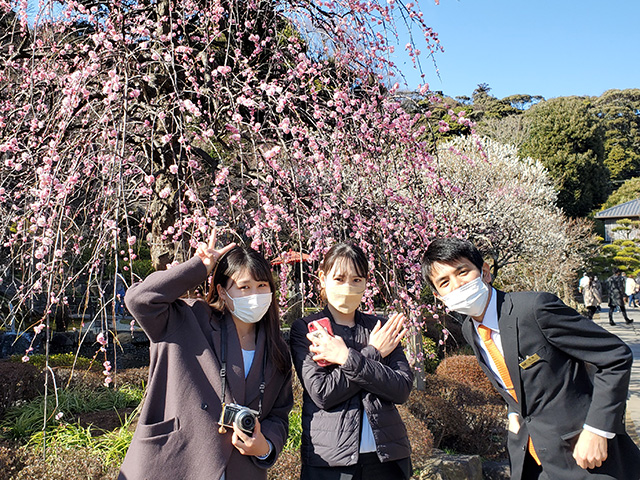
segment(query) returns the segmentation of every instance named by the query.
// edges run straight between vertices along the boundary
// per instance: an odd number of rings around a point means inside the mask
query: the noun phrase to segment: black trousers
[[[629,321],[624,304],[624,300],[621,305],[617,305],[619,307],[625,321],[627,322]],[[616,305],[615,305],[609,304],[609,320],[613,322],[613,310],[614,310]]]
[[[302,468],[300,480],[407,480],[411,477],[412,471],[410,458],[403,459],[389,462],[381,463],[375,453],[360,454],[358,463],[356,465],[340,467],[321,467],[302,465]]]
[[[542,466],[538,465],[528,451],[525,457],[525,463],[524,461],[522,480],[549,480],[549,478],[543,470]]]

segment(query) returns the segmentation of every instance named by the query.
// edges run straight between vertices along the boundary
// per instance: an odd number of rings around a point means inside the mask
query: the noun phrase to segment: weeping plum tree
[[[245,241],[273,259],[290,250],[306,253],[313,262],[335,241],[350,239],[364,247],[375,271],[368,296],[370,308],[376,294],[392,307],[405,309],[418,327],[421,312],[419,255],[431,236],[448,232],[448,225],[436,221],[424,196],[435,184],[435,170],[423,126],[395,100],[397,69],[390,59],[395,48],[406,48],[414,62],[439,50],[439,42],[415,3],[340,1],[183,0],[40,3],[37,7],[0,0],[0,220],[1,244],[0,279],[12,305],[10,319],[38,304],[38,315],[24,317],[22,328],[47,329],[56,310],[69,304],[69,291],[80,284],[82,314],[92,298],[100,302],[90,321],[104,331],[115,327],[115,292],[105,294],[104,284],[120,273],[127,283],[135,281],[142,248],[148,248],[155,269],[186,258],[216,225],[230,240]],[[285,262],[280,269],[283,310],[293,302],[286,292],[291,266]],[[396,32],[409,29],[415,42],[399,47]],[[300,281],[297,301],[309,299],[314,293]]]

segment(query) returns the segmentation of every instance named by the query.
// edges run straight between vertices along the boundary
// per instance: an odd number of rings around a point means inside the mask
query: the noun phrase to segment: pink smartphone
[[[311,333],[315,332],[319,332],[319,331],[316,325],[320,325],[324,330],[324,331],[330,335],[333,335],[333,333],[329,317],[324,317],[309,323],[308,326],[308,331]],[[329,365],[332,363],[325,360],[318,360],[317,364],[324,367]]]

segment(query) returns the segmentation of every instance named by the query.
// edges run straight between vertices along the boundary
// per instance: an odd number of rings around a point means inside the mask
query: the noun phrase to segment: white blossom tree
[[[557,191],[547,170],[539,161],[529,158],[520,158],[516,147],[476,136],[458,138],[438,146],[438,182],[445,180],[437,195],[430,195],[428,200],[437,218],[460,229],[460,233],[469,237],[490,261],[494,278],[501,272],[498,281],[503,288],[553,291],[568,300],[571,295],[571,283],[586,258],[592,255],[597,243],[588,221],[569,220],[556,205]]]

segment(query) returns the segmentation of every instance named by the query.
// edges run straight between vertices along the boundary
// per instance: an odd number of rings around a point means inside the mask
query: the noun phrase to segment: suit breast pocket
[[[549,356],[549,352],[546,345],[537,349],[532,353],[527,353],[522,357],[519,358],[519,366],[522,372],[528,372],[535,371],[541,369],[544,365],[549,364],[550,360]]]
[[[174,418],[159,422],[150,424],[139,424],[137,427],[137,432],[141,439],[153,440],[163,436],[167,436],[180,429],[180,424],[178,418],[174,416]]]

